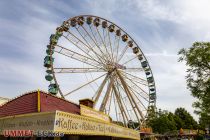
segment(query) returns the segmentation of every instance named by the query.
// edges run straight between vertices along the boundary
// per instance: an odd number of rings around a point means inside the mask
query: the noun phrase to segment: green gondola
[[[51,62],[51,57],[50,56],[46,56],[44,59],[44,66],[48,68],[51,67],[52,63],[54,60],[54,59],[53,57]]]
[[[150,84],[149,86],[150,88],[154,88],[154,84]]]
[[[53,80],[53,76],[49,74],[45,76],[45,79],[48,81],[52,81]]]
[[[57,30],[56,34],[56,38],[60,39],[59,38],[63,35],[63,32],[58,32]]]
[[[152,92],[155,91],[155,88],[150,88],[151,93]]]
[[[57,44],[58,38],[55,34],[52,34],[50,37],[50,45],[54,46],[55,45]]]
[[[148,95],[154,96],[157,94],[155,93],[151,93]]]
[[[153,100],[148,101],[151,103],[155,103],[155,101]]]
[[[51,69],[49,69],[45,71],[47,72],[45,73],[52,74],[53,73]]]
[[[147,77],[148,84],[149,83],[153,83],[154,81],[153,77]]]
[[[51,66],[51,61],[44,61],[44,67],[50,68]]]
[[[46,51],[47,55],[50,55],[54,53],[54,50],[47,49]]]
[[[156,96],[150,96],[151,101],[152,100],[155,100],[156,98]]]
[[[56,84],[51,84],[48,86],[48,90],[51,94],[56,95],[58,92],[58,88]]]
[[[51,45],[47,45],[47,48],[50,49],[55,49],[55,47]]]
[[[146,73],[147,76],[151,74],[148,70]]]
[[[142,61],[144,62],[141,62],[142,67],[145,68],[148,66],[147,63],[147,61]]]

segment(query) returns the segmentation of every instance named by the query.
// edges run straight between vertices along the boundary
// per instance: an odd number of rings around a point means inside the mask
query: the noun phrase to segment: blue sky
[[[191,105],[194,100],[190,93],[186,88],[185,75],[186,68],[184,63],[177,62],[178,57],[177,52],[182,48],[189,48],[194,41],[209,41],[210,35],[210,1],[206,0],[173,0],[169,1],[157,0],[94,0],[81,0],[83,1],[71,0],[67,1],[61,0],[57,1],[53,0],[44,1],[40,0],[33,0],[29,1],[25,0],[2,0],[0,3],[0,45],[1,49],[0,54],[0,87],[1,89],[0,96],[11,98],[32,90],[39,89],[47,90],[48,82],[45,81],[45,69],[43,66],[43,59],[45,55],[45,50],[48,43],[50,34],[54,33],[57,26],[60,26],[63,21],[71,17],[83,14],[97,15],[112,21],[127,31],[139,45],[146,56],[152,68],[157,87],[157,106],[171,111],[178,107],[185,107],[189,112],[193,113],[193,109]]]

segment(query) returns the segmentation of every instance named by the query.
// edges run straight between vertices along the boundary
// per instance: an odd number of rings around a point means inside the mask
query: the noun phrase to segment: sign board
[[[0,118],[0,134],[2,134],[2,131],[5,130],[30,130],[34,131],[45,130],[53,130],[55,117],[55,112],[49,112],[45,113],[36,113],[21,115]]]
[[[96,135],[101,135],[118,137],[125,138],[136,139],[140,139],[140,135],[139,132],[131,129],[116,125],[116,124],[109,123],[92,118],[73,114],[59,111],[56,111],[55,125],[54,130],[56,132],[63,132],[69,134]]]
[[[109,122],[110,122],[110,117],[102,112],[97,111],[89,107],[82,105],[80,105],[80,113],[81,115],[93,118],[104,121]]]
[[[32,130],[36,136],[39,131],[47,131],[51,132],[68,134],[79,135],[91,135],[110,136],[133,139],[138,140],[140,139],[140,135],[139,132],[134,130],[113,124],[108,122],[93,118],[74,114],[64,112],[60,111],[57,111],[53,112],[49,112],[43,113],[45,112],[13,116],[0,118],[0,135],[2,135],[5,130]]]

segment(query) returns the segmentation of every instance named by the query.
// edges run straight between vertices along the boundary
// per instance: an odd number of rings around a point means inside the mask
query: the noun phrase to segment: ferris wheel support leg
[[[122,84],[126,94],[128,98],[133,109],[137,119],[140,125],[141,122],[138,115],[137,110],[136,112],[135,107],[130,97],[128,92],[125,87],[127,87],[123,85],[125,84],[120,80],[120,81]]]
[[[114,76],[112,75],[111,79],[110,77],[110,82],[107,88],[107,90],[105,94],[105,96],[103,100],[99,110],[103,112],[107,103],[108,99],[108,98],[110,95],[112,88],[112,86],[114,82]]]
[[[108,72],[107,76],[106,76],[98,90],[97,90],[95,99],[94,100],[94,108],[95,106],[96,105],[98,100],[101,95],[103,89],[110,75]]]
[[[122,103],[120,99],[119,94],[116,89],[114,85],[113,84],[113,89],[115,94],[116,100],[117,98],[117,102],[122,113],[123,118],[124,122],[124,124],[127,128],[128,126],[126,123],[126,118],[128,123],[128,117],[126,113],[124,108],[123,107]]]
[[[133,97],[125,81],[121,75],[119,71],[117,71],[117,75],[118,75],[121,82],[123,86],[123,87],[125,90],[128,96],[131,103],[132,104],[133,102],[133,107],[135,111],[135,107],[136,108],[141,117],[143,122],[145,122],[145,119],[142,113],[138,107],[136,102]],[[139,124],[141,122],[139,119]],[[137,116],[138,118],[138,115]]]

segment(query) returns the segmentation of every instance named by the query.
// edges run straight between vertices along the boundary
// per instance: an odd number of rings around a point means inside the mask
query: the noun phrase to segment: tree
[[[200,122],[203,126],[206,124],[210,126],[210,42],[195,42],[190,49],[181,49],[178,54],[181,55],[179,59],[179,61],[186,61],[186,65],[188,66],[186,79],[187,81],[187,86],[191,92],[193,96],[197,98],[198,99],[192,106],[196,108],[195,113],[196,113],[200,115]]]
[[[153,132],[163,134],[167,132],[172,131],[177,129],[176,126],[175,121],[169,117],[170,112],[169,114],[168,111],[159,111],[158,115],[154,118],[149,121],[148,125],[151,127],[152,127],[153,131]]]
[[[181,130],[179,129],[184,128],[184,122],[183,121],[179,116],[175,115],[174,116],[174,120],[176,124],[177,130]]]
[[[181,128],[186,129],[196,129],[198,128],[198,124],[197,123],[194,119],[190,114],[191,113],[187,112],[184,108],[177,108],[175,111],[174,116],[175,114],[176,119],[176,123],[178,127],[179,130]]]
[[[172,134],[173,132],[177,133],[177,130],[180,130],[180,128],[187,129],[196,129],[198,128],[198,124],[197,123],[194,119],[190,114],[190,113],[185,110],[187,109],[181,108],[177,108],[174,113],[172,113],[166,110],[163,110],[163,112],[160,108],[159,110],[155,115],[150,118],[147,118],[147,125],[150,127],[152,127],[154,133],[159,133],[164,134],[169,133],[167,134]]]

